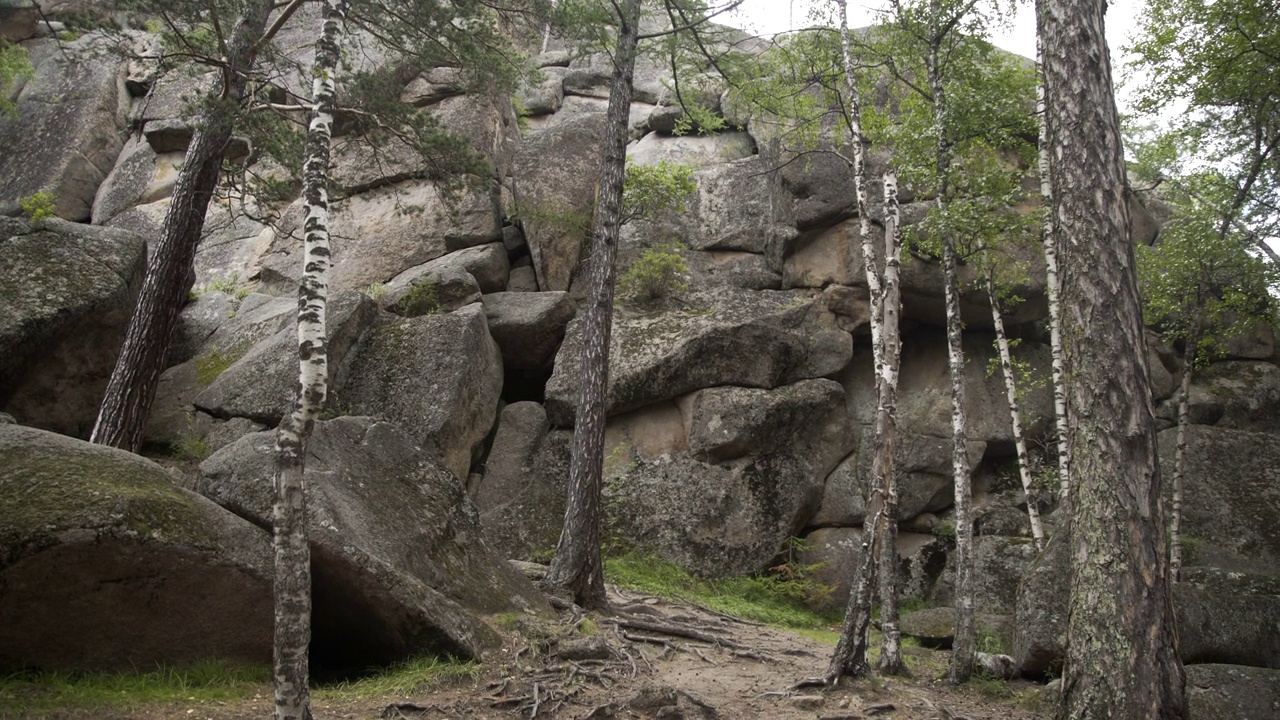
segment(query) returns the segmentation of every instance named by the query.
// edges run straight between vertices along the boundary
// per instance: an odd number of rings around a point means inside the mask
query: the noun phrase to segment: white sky
[[[834,15],[834,4],[828,0],[746,0],[736,16],[729,16],[722,22],[738,26],[760,35],[770,35],[813,25],[809,14],[816,8],[827,8]],[[1105,19],[1108,42],[1112,55],[1114,76],[1118,79],[1123,75],[1120,65],[1122,47],[1130,43],[1138,14],[1142,6],[1141,0],[1111,0]],[[1016,14],[1010,27],[997,31],[992,39],[995,45],[1023,56],[1035,59],[1035,37],[1034,4],[1029,0],[1018,0]],[[850,24],[853,28],[869,25],[875,21],[875,10],[888,7],[888,2],[879,0],[849,0]],[[1124,98],[1120,97],[1121,112],[1125,111]]]

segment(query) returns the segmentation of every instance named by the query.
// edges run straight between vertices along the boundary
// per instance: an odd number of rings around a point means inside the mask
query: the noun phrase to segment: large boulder
[[[224,418],[240,417],[268,425],[276,425],[290,409],[297,393],[299,368],[296,320],[269,338],[245,349],[239,357],[223,356],[224,367],[218,367],[218,359],[196,358],[197,372],[205,370],[207,380],[191,401],[195,408],[213,417]],[[349,353],[378,316],[378,305],[360,292],[334,293],[329,302],[327,320],[329,376],[333,379]]]
[[[818,299],[803,294],[718,287],[692,292],[686,308],[646,314],[616,313],[611,340],[607,413],[616,414],[708,387],[728,385],[769,389],[804,379],[827,377],[844,368],[852,354],[852,336],[839,328],[835,315]],[[571,321],[546,390],[547,412],[554,426],[569,426],[573,422],[581,352],[582,318]]]
[[[974,607],[981,612],[1015,616],[1020,585],[1034,565],[1038,554],[1031,539],[995,536],[978,536],[973,539],[973,564],[972,587]],[[947,565],[929,597],[931,603],[942,605],[954,604],[955,598],[954,575],[955,553],[950,552]]]
[[[486,470],[474,493],[487,541],[501,556],[513,559],[545,561],[554,554],[563,526],[573,438],[572,431],[548,431],[545,415],[535,403],[515,403],[511,414],[504,412]]]
[[[0,215],[17,215],[23,199],[41,191],[52,194],[55,214],[71,221],[89,220],[98,186],[111,171],[124,144],[123,131],[127,98],[122,97],[123,64],[110,43],[96,33],[64,45],[62,51],[49,54],[35,66],[35,75],[24,84],[17,100],[16,116],[0,115],[0,172]]]
[[[370,608],[365,627],[351,622],[340,638],[367,652],[399,656],[428,645],[476,656],[494,645],[498,638],[474,613],[545,612],[545,601],[520,573],[492,554],[482,538],[477,513],[457,479],[421,452],[412,437],[391,424],[364,417],[346,417],[317,423],[307,453],[309,536],[312,546],[317,617],[340,622],[339,606],[320,607],[340,601]],[[258,525],[271,526],[276,433],[264,432],[245,437],[202,462],[198,491]],[[336,646],[315,648],[319,654],[342,649]]]
[[[1182,531],[1184,543],[1193,555],[1186,564],[1246,569],[1251,567],[1272,572],[1280,560],[1280,533],[1273,519],[1280,513],[1280,448],[1273,434],[1191,424],[1188,428],[1183,502]],[[1163,431],[1158,436],[1161,466],[1171,478],[1176,446],[1176,428]]]
[[[1060,673],[1065,652],[1065,638],[1068,606],[1065,589],[1069,587],[1070,567],[1069,547],[1065,537],[1050,538],[1045,550],[1032,563],[1019,588],[1016,602],[1012,656],[1021,676],[1042,679],[1046,674]]]
[[[1188,719],[1193,720],[1266,720],[1280,716],[1280,670],[1246,667],[1224,664],[1199,664],[1186,667],[1186,694],[1188,705]]]
[[[0,248],[6,260],[0,267],[0,378],[0,410],[12,414],[23,423],[71,435],[87,435],[91,429],[126,328],[142,278],[145,262],[145,244],[141,238],[125,231],[97,228],[53,220],[33,225],[18,219],[0,217]]]
[[[457,250],[501,240],[501,228],[496,208],[486,193],[467,192],[455,199],[446,198],[432,181],[410,180],[356,195],[334,205],[331,211],[331,231],[338,240],[333,246],[333,265],[329,280],[330,289],[361,289],[376,283],[386,283],[402,272]],[[301,271],[303,246],[299,239],[304,218],[301,199],[284,214],[280,227],[262,260],[261,280],[266,290],[285,294],[295,291]]]
[[[636,549],[661,555],[703,577],[722,577],[762,570],[811,517],[821,493],[823,479],[850,443],[841,390],[832,380],[812,380],[770,391],[740,388],[714,388],[697,393],[686,401],[690,422],[688,454],[665,453],[656,457],[633,445],[634,431],[606,452],[613,459],[606,481],[611,527],[622,543]]]
[[[367,334],[337,391],[343,409],[355,414],[373,415],[396,423],[440,457],[443,465],[461,479],[467,479],[473,459],[494,424],[503,383],[503,368],[500,350],[489,333],[483,309],[476,303],[450,313],[406,318],[386,318]]]
[[[1210,587],[1185,582],[1173,586],[1173,603],[1180,644],[1180,655],[1184,663],[1223,663],[1280,669],[1280,596],[1251,594],[1244,591],[1233,574],[1216,577]]]
[[[165,469],[133,454],[18,425],[0,425],[0,618],[0,671],[10,672],[29,667],[66,670],[118,670],[218,658],[263,664],[271,660],[272,578],[270,535],[204,498],[175,486]]]
[[[1264,432],[1280,432],[1280,367],[1270,362],[1260,361],[1237,360],[1216,362],[1203,369],[1198,369],[1193,376],[1189,410],[1191,423]],[[1177,421],[1178,396],[1173,396],[1158,408],[1158,415],[1172,423]]]
[[[568,324],[576,313],[576,306],[565,292],[526,293],[503,292],[484,295],[483,302],[489,328],[502,353],[504,367],[509,370],[534,370],[549,367],[554,360]]]
[[[861,570],[862,528],[844,527],[817,529],[805,535],[801,548],[795,558],[799,566],[806,569],[807,577],[822,591],[811,593],[805,600],[805,604],[815,611],[827,613],[840,613],[846,608],[854,582]],[[933,536],[900,531],[898,538],[900,597],[923,600],[934,580],[944,558],[942,545]]]
[[[955,633],[955,609],[951,607],[935,607],[906,613],[901,616],[900,625],[903,636],[917,638],[925,647],[948,649],[952,647]],[[975,634],[979,650],[983,652],[1002,652],[1008,645],[1012,633],[1011,620],[1008,616],[981,610],[974,614]]]
[[[605,124],[603,115],[584,113],[567,119],[524,141],[516,152],[512,168],[516,211],[529,245],[540,289],[552,291],[567,291],[582,253],[589,229],[601,167],[601,152]]]

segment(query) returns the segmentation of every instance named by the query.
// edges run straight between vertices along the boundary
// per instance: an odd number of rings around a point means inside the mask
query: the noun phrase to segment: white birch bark
[[[1198,345],[1204,322],[1204,312],[1200,309],[1191,335],[1187,338],[1184,353],[1184,369],[1180,387],[1178,411],[1178,428],[1176,436],[1175,462],[1173,474],[1170,532],[1170,582],[1179,583],[1182,564],[1182,549],[1181,522],[1186,451],[1187,447],[1187,431],[1189,424],[1189,397],[1197,354]]]
[[[990,265],[990,258],[986,257],[987,265],[985,272],[985,283],[992,310],[993,325],[1010,414],[1012,430],[1018,462],[1020,479],[1027,501],[1027,511],[1033,539],[1037,552],[1044,551],[1044,533],[1038,509],[1034,500],[1028,453],[1023,431],[1021,414],[1017,391],[1017,383],[1011,357],[1010,345],[1005,331],[1002,313]]]
[[[1057,240],[1054,229],[1051,171],[1046,119],[1045,90],[1042,72],[1037,88],[1037,111],[1039,119],[1038,160],[1044,220],[1042,239],[1046,264],[1046,289],[1050,315],[1051,361],[1057,443],[1057,455],[1060,490],[1060,503],[1064,505],[1069,501],[1070,485],[1070,451],[1068,440],[1067,407],[1061,330],[1060,283],[1058,268]]]
[[[299,388],[292,412],[282,420],[277,434],[274,521],[275,578],[274,589],[275,613],[274,667],[276,716],[279,720],[310,720],[308,649],[311,635],[311,581],[305,486],[305,456],[307,443],[327,395],[328,369],[326,319],[330,246],[327,185],[335,90],[334,74],[340,57],[339,43],[344,31],[348,0],[327,0],[324,20],[316,47],[313,75],[313,107],[308,133],[303,190],[305,205],[303,271],[298,294]]]

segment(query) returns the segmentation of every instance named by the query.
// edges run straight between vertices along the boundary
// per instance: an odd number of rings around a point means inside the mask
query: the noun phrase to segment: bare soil
[[[1024,707],[1038,686],[1017,681],[1007,683],[983,682],[955,688],[938,680],[949,658],[946,652],[910,647],[905,649],[912,677],[846,681],[837,687],[792,689],[800,680],[822,675],[831,656],[831,645],[805,635],[734,618],[700,607],[610,588],[611,615],[584,615],[575,609],[563,610],[557,622],[520,622],[519,632],[510,632],[507,646],[489,657],[475,680],[451,681],[415,696],[373,696],[332,700],[322,695],[313,703],[315,718],[373,718],[399,720],[513,720],[517,718],[711,720],[766,718],[773,720],[852,720],[856,718],[887,718],[895,720],[1036,720],[1047,717]],[[111,719],[132,720],[265,720],[272,717],[271,689],[265,685],[254,697],[240,700],[154,704],[120,709],[79,709],[20,716],[0,712],[0,718],[35,717],[63,720]]]

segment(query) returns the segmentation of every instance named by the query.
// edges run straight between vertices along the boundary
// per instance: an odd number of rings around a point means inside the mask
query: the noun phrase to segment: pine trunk
[[[1017,391],[1017,383],[1012,363],[1010,345],[1004,327],[1002,312],[988,259],[988,264],[985,275],[985,283],[992,310],[993,324],[1010,413],[1012,430],[1018,463],[1021,482],[1027,502],[1027,511],[1033,539],[1037,552],[1044,551],[1044,533],[1038,509],[1034,498],[1028,452],[1022,429],[1022,421]]]
[[[1057,239],[1054,232],[1051,166],[1048,143],[1044,84],[1042,70],[1038,69],[1040,80],[1037,90],[1037,110],[1040,120],[1038,146],[1038,166],[1041,182],[1041,192],[1044,217],[1042,240],[1046,264],[1046,288],[1050,317],[1051,362],[1057,439],[1057,454],[1060,490],[1059,502],[1064,509],[1069,500],[1070,487],[1068,430],[1066,394],[1061,331],[1060,283],[1058,272]]]
[[[179,311],[186,304],[194,279],[193,263],[209,202],[216,187],[223,156],[231,137],[239,105],[272,5],[268,0],[250,0],[237,21],[227,46],[225,71],[220,73],[209,98],[219,98],[209,103],[199,117],[173,191],[159,241],[148,265],[137,303],[114,367],[90,441],[135,452],[140,448],[160,375],[164,370]]]
[[[311,633],[311,578],[305,490],[305,458],[307,443],[327,396],[328,370],[327,337],[327,279],[331,259],[327,185],[336,88],[334,76],[340,57],[340,43],[349,6],[348,0],[328,0],[321,34],[317,41],[313,74],[313,108],[308,133],[304,171],[304,265],[298,294],[299,386],[292,413],[283,418],[277,433],[274,522],[275,578],[274,591],[275,614],[274,665],[276,716],[278,720],[307,720],[311,719],[308,652]]]
[[[888,512],[884,481],[886,468],[892,473],[893,438],[884,436],[882,415],[878,410],[873,465],[866,498],[859,571],[847,605],[840,638],[825,677],[828,684],[833,684],[843,676],[861,677],[870,673],[867,657],[869,627],[871,622],[873,593],[876,585],[878,560],[882,552]],[[838,0],[840,16],[845,88],[849,110],[855,194],[860,223],[859,233],[864,272],[869,288],[873,360],[878,396],[883,397],[884,358],[883,335],[883,291],[876,261],[876,254],[870,231],[869,205],[865,179],[865,149],[861,127],[860,99],[857,78],[857,68],[853,55],[845,0]]]
[[[955,522],[955,628],[952,655],[948,671],[948,682],[966,683],[972,673],[975,649],[974,610],[972,587],[973,562],[972,539],[973,528],[970,472],[967,443],[966,395],[958,278],[958,258],[953,233],[944,230],[942,236],[949,371],[952,398],[953,451],[952,455]],[[930,2],[930,43],[927,58],[927,75],[934,102],[934,125],[936,160],[935,179],[938,211],[945,210],[949,192],[950,152],[946,134],[947,110],[946,95],[941,72],[940,48],[943,37],[940,28],[941,10],[938,0]]]
[[[1194,330],[1187,339],[1183,357],[1184,367],[1180,390],[1178,410],[1178,427],[1176,439],[1175,464],[1173,475],[1173,484],[1170,529],[1170,581],[1176,583],[1180,581],[1182,560],[1181,516],[1187,440],[1187,429],[1189,425],[1189,398],[1199,342],[1204,320],[1204,313],[1202,309],[1198,315]]]
[[[1104,29],[1105,0],[1040,0],[1044,6],[1038,14],[1043,48],[1056,229],[1062,254],[1062,295],[1065,371],[1072,381],[1068,388],[1072,485],[1069,547],[1072,567],[1061,717],[1077,720],[1185,718],[1184,678],[1171,606],[1163,504],[1149,376],[1125,190],[1125,168]]]
[[[882,340],[884,372],[878,382],[877,435],[874,473],[883,478],[886,509],[880,559],[880,581],[882,652],[876,668],[883,674],[903,675],[909,672],[902,656],[899,620],[898,553],[897,547],[898,495],[895,462],[895,449],[897,429],[896,400],[900,360],[900,254],[901,250],[900,217],[896,171],[888,170],[883,177],[885,212],[885,260]]]
[[[641,6],[640,0],[626,0],[618,5],[619,35],[614,61],[605,137],[604,160],[588,262],[589,287],[583,322],[583,339],[573,448],[565,519],[557,551],[543,583],[545,587],[571,594],[575,602],[586,608],[601,608],[606,605],[600,544],[605,408],[618,233],[621,221],[625,156]]]

